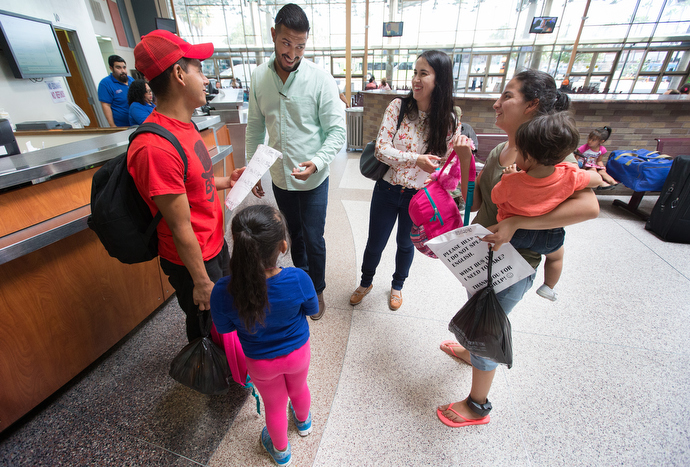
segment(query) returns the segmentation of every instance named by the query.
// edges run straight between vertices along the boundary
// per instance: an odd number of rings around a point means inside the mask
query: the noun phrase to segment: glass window
[[[657,79],[657,76],[640,76],[636,81],[632,91],[633,94],[649,94],[652,90]]]
[[[469,54],[455,54],[454,58],[453,75],[456,80],[455,85],[455,89],[458,91],[465,91],[466,87],[469,68]]]
[[[503,74],[505,71],[507,56],[505,55],[492,55],[489,69],[489,73],[495,74],[499,73]]]
[[[578,88],[583,87],[585,86],[586,78],[586,76],[582,76],[572,75],[570,77],[570,85],[573,90],[577,90]]]
[[[490,93],[502,93],[502,87],[503,77],[497,76],[491,76],[487,79],[484,93],[485,92]]]
[[[626,24],[631,22],[633,14],[639,0],[618,0],[614,2],[610,1],[595,1],[591,2],[587,15],[587,24],[594,25]],[[579,12],[581,17],[586,2],[579,0],[572,3],[580,5]],[[578,7],[574,6],[575,10]]]
[[[641,70],[641,72],[660,72],[663,65],[666,57],[667,51],[651,51],[646,54]]]
[[[607,84],[611,76],[593,76],[590,80],[590,86],[598,92],[603,92],[606,90]]]
[[[215,68],[213,59],[208,59],[201,62],[202,64],[202,71],[204,75],[211,77],[216,76]]]
[[[230,64],[230,60],[228,59],[217,59],[216,61],[218,69],[218,72],[221,73],[225,71],[226,70],[230,69],[231,65]]]
[[[671,85],[671,77],[669,76],[663,76],[659,81],[659,85],[656,92],[658,94],[662,94],[666,91],[670,89],[675,89],[676,87]]]
[[[627,56],[627,60],[624,61],[624,65],[622,70],[621,79],[633,79],[638,72],[644,51],[631,51]]]
[[[606,52],[601,52],[597,54],[594,72],[611,72],[615,59],[618,54],[616,52],[612,52],[604,53]]]
[[[470,74],[484,74],[486,71],[486,66],[488,55],[473,55],[471,63],[471,70]]]
[[[687,1],[680,1],[669,1],[665,2],[665,6],[664,11],[661,17],[661,21],[690,21],[690,5],[688,5]],[[662,3],[660,2],[649,2],[652,3]]]
[[[423,0],[416,2],[369,0],[369,20],[365,20],[365,0],[354,0],[348,12],[344,0],[317,0],[302,5],[311,25],[306,55],[333,74],[345,75],[344,56],[346,46],[345,17],[351,15],[350,39],[353,55],[352,72],[354,77],[371,71],[378,79],[385,75],[392,86],[409,86],[414,60],[420,51],[434,48],[445,50],[452,56],[454,85],[458,91],[493,91],[500,77],[499,88],[520,69],[533,67],[551,74],[559,81],[564,78],[570,57],[571,44],[575,41],[588,0]],[[590,6],[572,73],[592,90],[597,86],[601,93],[609,82],[611,92],[638,92],[646,87],[657,93],[686,79],[690,66],[690,0],[593,0]],[[286,2],[227,0],[172,0],[181,36],[192,43],[213,42],[216,48],[215,60],[204,63],[204,72],[211,76],[219,73],[226,79],[233,74],[248,80],[251,71],[274,50],[270,30],[277,12]],[[534,16],[557,16],[556,30],[549,34],[529,34],[529,27]],[[403,21],[403,37],[383,38],[383,22]],[[367,36],[370,69],[362,70],[365,31]],[[648,78],[658,76],[650,89]]]
[[[654,23],[659,14],[664,2],[648,1],[646,2],[641,2],[637,9],[637,12],[633,22],[636,23]]]
[[[572,72],[586,72],[590,70],[590,68],[594,54],[592,53],[584,53],[578,52],[573,63]]]

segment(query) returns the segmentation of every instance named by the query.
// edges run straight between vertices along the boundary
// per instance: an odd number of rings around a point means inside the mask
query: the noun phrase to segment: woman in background
[[[155,107],[153,103],[153,94],[148,84],[144,79],[137,79],[130,84],[127,99],[128,97],[129,111],[129,125],[139,125],[145,121],[151,113]]]

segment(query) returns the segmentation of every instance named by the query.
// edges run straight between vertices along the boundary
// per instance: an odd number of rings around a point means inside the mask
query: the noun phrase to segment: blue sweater
[[[230,276],[223,277],[215,284],[211,297],[211,310],[213,321],[219,333],[229,333],[236,330],[239,339],[246,356],[253,359],[270,359],[287,355],[303,346],[309,339],[309,327],[306,316],[317,314],[319,309],[315,290],[311,279],[303,270],[296,268],[284,268],[280,273],[267,279],[269,308],[267,306],[264,326],[256,324],[253,335],[246,329],[234,305],[234,300],[227,290]]]
[[[129,107],[129,122],[130,126],[135,125],[139,125],[143,123],[153,111],[155,107],[151,104],[142,104],[138,102],[133,102]]]

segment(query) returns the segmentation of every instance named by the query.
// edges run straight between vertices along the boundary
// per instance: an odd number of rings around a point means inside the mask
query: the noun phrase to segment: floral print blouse
[[[410,120],[406,114],[396,134],[397,122],[402,103],[401,99],[394,99],[388,106],[384,114],[383,120],[377,137],[375,157],[390,166],[383,179],[393,185],[400,185],[406,188],[419,189],[423,187],[425,181],[429,174],[416,166],[417,156],[426,153],[426,138],[428,134],[428,115],[424,112],[418,110],[418,117],[414,120]],[[452,141],[453,134],[448,133],[448,150],[442,157],[443,163],[453,150]],[[460,134],[461,126],[457,126],[456,134]]]

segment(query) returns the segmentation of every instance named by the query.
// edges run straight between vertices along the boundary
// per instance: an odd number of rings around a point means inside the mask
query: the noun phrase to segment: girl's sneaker
[[[542,297],[552,301],[556,301],[557,299],[557,294],[549,287],[545,284],[544,284],[538,288],[536,292],[536,293]]]
[[[297,419],[296,414],[293,407],[290,402],[290,408],[292,415],[292,417],[298,430],[299,435],[304,437],[311,433],[312,429],[312,420],[311,413],[310,411],[307,420],[302,422]]]
[[[271,456],[276,464],[280,466],[289,466],[291,462],[291,448],[289,442],[285,451],[280,451],[276,450],[269,435],[267,427],[264,427],[262,431],[260,440],[263,446],[266,450]]]

